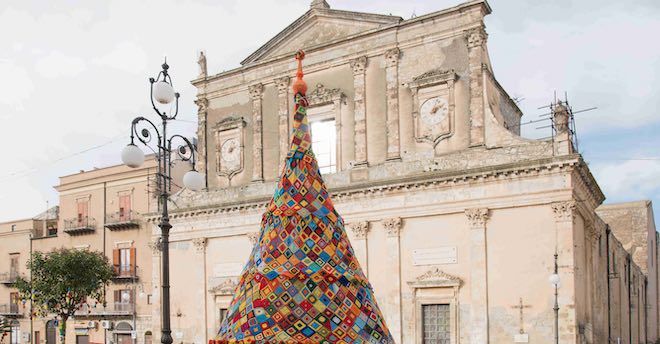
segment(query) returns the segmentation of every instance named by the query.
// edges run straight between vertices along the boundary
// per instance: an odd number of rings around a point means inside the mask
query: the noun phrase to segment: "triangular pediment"
[[[286,54],[291,54],[300,49],[307,49],[320,46],[368,31],[400,22],[402,18],[397,16],[373,14],[336,10],[325,8],[312,8],[240,63],[243,65]]]

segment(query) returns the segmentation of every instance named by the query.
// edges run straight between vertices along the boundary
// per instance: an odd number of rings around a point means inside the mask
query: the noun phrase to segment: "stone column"
[[[352,242],[352,245],[365,275],[368,276],[368,254],[367,235],[369,231],[369,221],[362,221],[360,222],[352,223],[348,226],[351,232],[352,231],[354,235],[355,241]]]
[[[204,312],[203,317],[203,338],[195,338],[195,342],[203,340],[203,343],[207,343],[210,336],[214,335],[208,325],[208,307],[209,303],[207,290],[208,290],[206,275],[206,249],[208,241],[204,236],[200,238],[193,238],[192,241],[195,253],[200,257],[195,258],[200,261],[200,263],[191,265],[191,268],[196,267],[196,273],[198,290],[195,290],[194,299],[199,300],[203,300],[203,306]],[[195,337],[201,336],[201,332],[196,332]],[[197,325],[198,326],[202,321],[199,321]],[[201,330],[197,328],[197,331]]]
[[[208,186],[208,173],[206,163],[206,159],[207,155],[206,151],[207,143],[207,139],[206,135],[207,131],[207,121],[208,99],[204,97],[200,97],[195,100],[195,103],[198,107],[198,131],[197,133],[199,141],[197,149],[197,155],[196,164],[197,170],[205,174],[205,179],[207,182],[207,188]]]
[[[249,93],[252,100],[253,114],[252,118],[253,130],[253,167],[252,182],[263,182],[263,136],[262,113],[262,99],[264,87],[262,83],[249,86]]]
[[[354,115],[355,127],[354,131],[355,153],[355,158],[354,167],[367,167],[367,137],[366,114],[366,73],[367,57],[363,56],[352,60],[351,59],[350,64],[353,71],[354,79]]]
[[[470,293],[471,297],[470,316],[470,344],[484,344],[489,342],[488,306],[487,269],[486,223],[489,217],[489,209],[485,208],[465,209],[466,216],[469,222],[470,232]]]
[[[152,304],[151,309],[151,325],[154,342],[160,338],[161,328],[161,306],[162,308],[160,284],[161,266],[160,244],[159,239],[154,239],[148,245],[151,250],[152,254],[152,289],[146,293],[151,295]]]
[[[559,275],[561,283],[559,291],[559,317],[560,321],[559,326],[560,342],[574,342],[578,340],[577,335],[577,326],[575,308],[575,267],[574,248],[575,241],[573,224],[575,216],[576,202],[572,201],[556,202],[551,204],[555,220],[557,242],[556,244],[558,256]]]
[[[473,146],[483,145],[485,142],[484,118],[483,83],[483,73],[482,66],[484,59],[487,34],[482,26],[478,28],[472,29],[467,32],[467,40],[469,64],[470,82],[470,103],[469,107],[470,115],[470,145]]]
[[[400,54],[399,48],[393,48],[385,52],[386,70],[387,94],[387,117],[386,121],[387,139],[387,160],[400,160],[399,108],[399,91],[398,66]]]
[[[401,278],[400,255],[400,231],[402,227],[402,219],[398,217],[383,220],[383,225],[387,233],[387,249],[388,253],[387,262],[387,268],[388,278],[392,284],[386,299],[386,320],[395,343],[401,343]]]
[[[281,169],[289,149],[290,140],[289,119],[289,86],[290,78],[287,76],[273,80],[278,90],[278,104],[279,126],[279,165]]]

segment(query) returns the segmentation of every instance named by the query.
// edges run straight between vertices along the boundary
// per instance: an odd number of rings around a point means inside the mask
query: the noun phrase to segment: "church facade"
[[[354,250],[369,280],[396,343],[555,343],[555,288],[547,281],[557,265],[560,284],[557,291],[559,343],[645,343],[658,339],[658,242],[649,202],[630,205],[636,212],[647,214],[646,221],[626,221],[628,212],[608,209],[597,212],[605,198],[582,156],[574,150],[570,129],[565,126],[566,110],[560,103],[553,109],[557,134],[546,140],[531,140],[520,137],[521,111],[495,78],[488,53],[484,17],[492,12],[487,2],[479,0],[409,19],[332,9],[325,1],[315,0],[308,11],[247,58],[234,70],[208,75],[204,55],[200,58],[201,73],[193,83],[198,89],[200,165],[207,178],[207,192],[180,192],[171,203],[171,264],[172,322],[174,342],[204,343],[215,335],[229,305],[236,282],[255,242],[266,203],[272,195],[289,143],[293,110],[291,82],[295,73],[294,51],[304,49],[309,108],[314,150],[338,211],[343,217]],[[160,256],[154,249],[152,269],[154,298],[158,299]],[[617,236],[629,232],[636,248],[644,247],[643,253],[632,254]],[[153,319],[159,319],[159,303],[152,306]],[[151,219],[156,239],[156,214]],[[160,332],[156,321],[152,332]]]

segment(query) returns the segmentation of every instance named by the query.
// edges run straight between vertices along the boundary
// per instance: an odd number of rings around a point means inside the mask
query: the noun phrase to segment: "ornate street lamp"
[[[549,276],[549,281],[554,287],[554,309],[553,307],[555,317],[554,322],[554,328],[555,344],[559,344],[559,324],[558,326],[559,318],[558,291],[558,288],[560,284],[560,277],[558,273],[558,255],[556,252],[554,255],[554,273]]]
[[[151,91],[150,96],[153,109],[162,121],[161,132],[153,122],[144,117],[136,117],[132,122],[130,134],[130,142],[121,152],[122,161],[128,166],[134,168],[141,166],[145,159],[143,151],[134,143],[136,139],[155,153],[158,160],[157,185],[159,194],[159,202],[162,208],[161,218],[158,225],[161,230],[160,248],[162,252],[162,308],[161,321],[162,329],[161,344],[171,344],[173,340],[171,335],[170,316],[169,254],[169,232],[172,227],[169,221],[168,208],[167,204],[171,190],[172,176],[171,178],[172,156],[175,151],[182,161],[190,161],[192,169],[183,176],[183,185],[194,192],[203,189],[205,185],[204,176],[195,170],[195,147],[186,137],[177,134],[167,137],[167,123],[175,119],[178,113],[179,94],[174,91],[169,73],[166,59],[156,79],[150,77]],[[154,101],[163,105],[175,103],[175,109],[173,115],[159,109]],[[182,142],[173,151],[172,143],[176,139]],[[155,138],[156,151],[148,144]],[[138,133],[138,124],[144,124],[148,128],[143,128]]]

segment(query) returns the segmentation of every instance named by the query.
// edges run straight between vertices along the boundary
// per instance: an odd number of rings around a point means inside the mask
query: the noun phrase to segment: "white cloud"
[[[94,59],[94,63],[101,66],[106,66],[134,74],[140,73],[145,71],[147,64],[148,57],[143,48],[134,42],[130,41],[126,41],[118,44],[108,53],[98,58]]]
[[[23,108],[24,102],[28,100],[34,90],[34,86],[33,82],[25,68],[10,61],[6,61],[0,60],[0,104],[8,106],[14,110],[19,110]]]
[[[660,160],[629,160],[627,161],[609,161],[605,163],[592,164],[590,167],[607,198],[608,202],[617,202],[651,198],[660,191]]]
[[[75,77],[85,70],[86,66],[84,60],[78,57],[68,56],[58,51],[53,51],[36,61],[35,67],[35,71],[42,76],[48,78]]]

